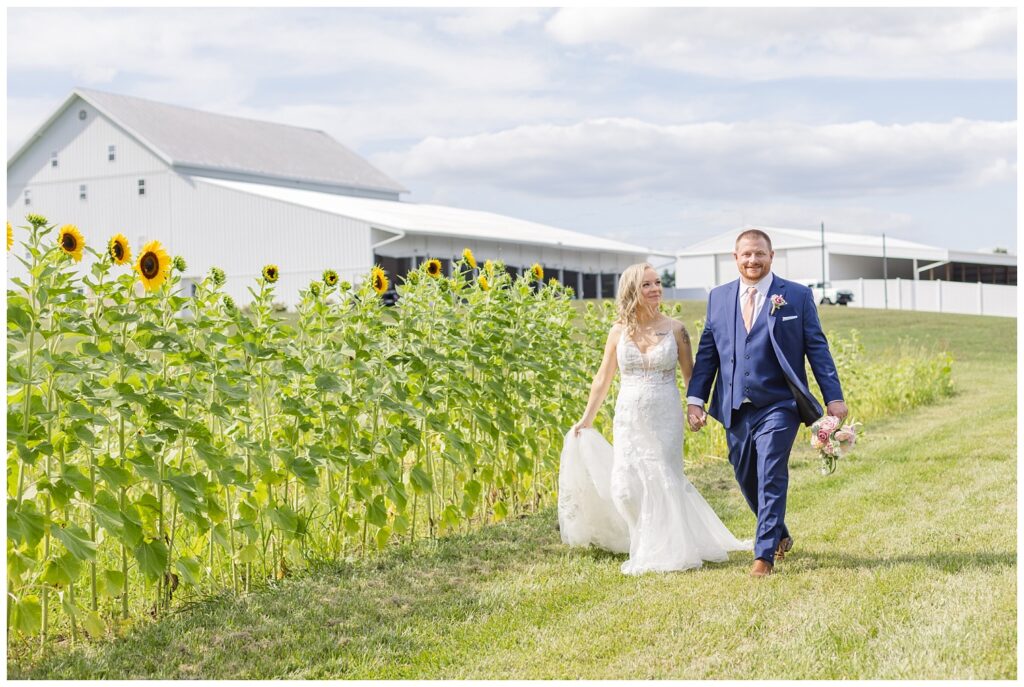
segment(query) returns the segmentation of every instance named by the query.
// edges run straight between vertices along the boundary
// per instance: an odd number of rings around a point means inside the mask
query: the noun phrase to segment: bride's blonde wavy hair
[[[618,318],[617,323],[626,325],[627,335],[634,336],[639,326],[639,319],[640,309],[648,307],[643,300],[642,291],[643,275],[647,268],[654,269],[651,264],[644,262],[628,266],[620,276],[617,299]]]

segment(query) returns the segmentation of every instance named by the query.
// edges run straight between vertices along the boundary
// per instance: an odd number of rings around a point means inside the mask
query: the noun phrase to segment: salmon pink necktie
[[[752,327],[752,323],[754,310],[755,296],[757,291],[756,287],[751,286],[746,289],[746,299],[743,308],[743,318],[746,331],[749,333]]]

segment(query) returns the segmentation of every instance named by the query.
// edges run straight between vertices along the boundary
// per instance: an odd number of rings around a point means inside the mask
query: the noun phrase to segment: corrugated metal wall
[[[539,262],[551,276],[557,277],[557,269],[597,273],[620,273],[631,264],[642,261],[642,256],[587,251],[491,241],[486,241],[430,235],[408,235],[402,239],[383,246],[377,251],[381,254],[396,257],[417,256],[421,258],[459,258],[466,247],[470,248],[480,263],[488,259],[504,261],[508,266],[527,267]]]
[[[202,277],[212,265],[221,267],[228,275],[227,291],[241,303],[251,300],[245,287],[252,285],[265,264],[276,264],[282,274],[276,289],[281,301],[291,305],[298,301],[298,291],[328,268],[334,269],[343,280],[356,281],[373,266],[369,226],[361,222],[204,183],[200,180],[176,176],[172,182],[168,211],[171,215],[172,230],[163,240],[176,253],[183,255],[188,262],[188,274]]]

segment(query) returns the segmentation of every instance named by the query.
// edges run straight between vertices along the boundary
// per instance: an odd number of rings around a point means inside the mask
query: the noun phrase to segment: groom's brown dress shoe
[[[786,537],[781,539],[775,553],[775,557],[776,561],[785,559],[785,554],[790,551],[793,545],[793,537]]]
[[[750,573],[751,578],[762,578],[773,574],[773,564],[763,559],[758,558],[755,561]]]

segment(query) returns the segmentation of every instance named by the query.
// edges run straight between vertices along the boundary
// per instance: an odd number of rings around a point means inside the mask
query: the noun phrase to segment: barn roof
[[[8,168],[53,121],[79,98],[93,106],[173,167],[186,168],[191,174],[216,173],[234,173],[338,187],[392,193],[408,192],[402,186],[323,131],[312,129],[218,114],[122,95],[87,89],[78,88],[8,161]]]

